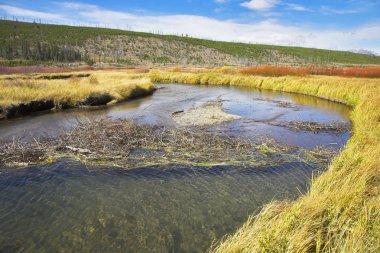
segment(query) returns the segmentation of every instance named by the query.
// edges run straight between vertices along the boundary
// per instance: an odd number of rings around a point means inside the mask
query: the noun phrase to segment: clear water
[[[271,137],[284,144],[313,148],[313,147],[331,143],[338,147],[344,145],[349,137],[349,133],[336,134],[322,133],[316,134],[309,132],[295,132],[285,128],[271,125],[271,123],[278,123],[292,120],[305,121],[327,122],[336,121],[348,122],[350,109],[344,105],[298,94],[279,93],[248,88],[169,84],[159,84],[160,89],[151,96],[127,102],[116,106],[69,110],[60,112],[44,113],[23,118],[0,122],[0,140],[11,140],[15,137],[34,138],[41,136],[55,136],[60,134],[63,129],[68,129],[79,122],[90,121],[105,117],[116,118],[135,118],[141,123],[171,126],[176,126],[171,116],[173,112],[190,108],[210,101],[223,100],[223,107],[227,112],[243,116],[241,120],[215,127],[215,130],[230,134],[252,138],[263,136]],[[284,108],[279,106],[278,102],[288,102],[295,108]]]
[[[266,168],[247,168],[226,166],[210,167],[187,167],[176,165],[139,168],[128,170],[112,168],[90,168],[75,161],[63,160],[46,166],[21,169],[0,168],[0,252],[205,252],[214,241],[238,229],[250,215],[259,211],[263,205],[273,200],[294,199],[307,189],[311,177],[324,169],[301,162],[286,163]],[[26,138],[41,135],[56,136],[63,129],[67,129],[81,121],[91,121],[106,116],[114,118],[136,118],[140,123],[176,126],[171,119],[172,112],[220,98],[226,111],[243,116],[241,120],[215,127],[211,130],[247,138],[255,138],[266,135],[282,143],[310,148],[327,143],[339,148],[349,139],[349,133],[336,134],[303,132],[295,132],[267,123],[294,120],[311,120],[320,122],[339,121],[348,122],[349,108],[339,104],[304,96],[260,91],[249,89],[165,84],[152,96],[111,107],[42,114],[0,123],[0,139],[7,140],[22,136]],[[278,107],[278,101],[292,103],[292,108]]]
[[[30,168],[23,170],[3,170],[0,175],[0,252],[160,252],[204,252],[212,242],[237,229],[253,212],[257,212],[262,205],[273,199],[292,199],[305,190],[313,168],[301,163],[287,164],[277,167],[261,169],[254,168],[222,167],[204,168],[168,167],[143,168],[130,171],[108,168],[89,169],[75,162],[65,161],[38,168]]]

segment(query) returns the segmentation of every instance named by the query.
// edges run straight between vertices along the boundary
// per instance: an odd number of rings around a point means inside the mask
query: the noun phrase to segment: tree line
[[[20,41],[11,41],[0,44],[0,57],[9,60],[19,59],[39,61],[69,62],[77,61],[81,61],[83,57],[77,49],[71,45],[58,45],[50,44],[46,42],[40,41],[31,42],[26,40]]]

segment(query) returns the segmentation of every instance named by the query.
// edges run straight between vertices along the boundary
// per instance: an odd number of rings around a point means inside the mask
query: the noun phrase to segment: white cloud
[[[307,9],[303,6],[295,4],[289,3],[286,4],[286,5],[288,8],[289,9],[297,11],[308,11],[308,9]]]
[[[99,6],[89,4],[85,4],[74,2],[56,2],[53,4],[55,4],[64,8],[77,10],[88,9],[97,9],[98,7]]]
[[[11,15],[25,17],[40,19],[49,20],[55,20],[60,19],[63,17],[62,16],[58,14],[48,13],[37,11],[30,10],[24,9],[19,8],[7,5],[0,5],[0,9]]]
[[[266,11],[271,9],[280,2],[278,1],[280,0],[250,0],[250,1],[242,3],[241,2],[241,6],[254,10],[259,11]]]
[[[167,34],[188,34],[194,37],[198,37],[216,40],[233,41],[252,43],[284,45],[310,47],[345,50],[363,48],[380,53],[380,23],[375,23],[345,30],[321,30],[314,27],[296,26],[284,25],[275,20],[266,20],[255,23],[241,23],[230,20],[219,20],[207,17],[191,15],[137,15],[132,13],[102,9],[95,6],[89,8],[85,6],[61,4],[62,14],[57,14],[38,12],[23,9],[13,8],[4,8],[0,4],[0,8],[4,10],[10,15],[18,15],[22,16],[26,13],[32,18],[46,17],[46,19],[50,19],[54,17],[60,17],[61,23],[71,24],[75,22],[76,24],[91,25],[101,24],[110,27],[148,32],[159,32]]]
[[[364,9],[334,9],[326,6],[322,6],[320,9],[321,13],[326,14],[352,14],[359,13],[364,11]]]

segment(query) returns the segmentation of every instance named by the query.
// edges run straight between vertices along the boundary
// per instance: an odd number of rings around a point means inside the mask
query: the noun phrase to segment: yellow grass
[[[90,95],[109,93],[117,102],[133,95],[150,93],[155,88],[148,78],[143,78],[137,79],[126,73],[118,72],[101,71],[99,72],[92,72],[90,76],[82,78],[78,77],[74,77],[67,79],[55,79],[51,80],[43,79],[36,79],[36,76],[29,76],[22,75],[18,76],[12,75],[12,80],[8,80],[9,76],[3,76],[0,80],[0,106],[6,107],[12,104],[26,103],[31,101],[46,100],[53,100],[57,102],[68,102],[73,105],[75,105]],[[48,76],[55,74],[48,74]]]
[[[128,97],[135,89],[148,90],[153,89],[153,85],[146,77],[156,82],[198,83],[213,85],[228,85],[245,86],[306,94],[341,102],[353,107],[351,117],[353,124],[353,135],[345,149],[333,161],[326,172],[312,181],[312,185],[308,193],[293,202],[276,202],[266,205],[258,216],[250,218],[238,231],[210,249],[213,252],[380,252],[380,79],[350,78],[320,76],[290,77],[292,76],[274,77],[245,76],[238,74],[232,69],[221,69],[217,70],[195,70],[190,73],[174,71],[157,71],[145,74],[132,75],[120,72],[93,72],[90,77],[64,80],[20,80],[12,81],[1,78],[0,83],[0,106],[43,99],[66,100],[75,103],[92,94],[109,93],[117,99]]]
[[[301,93],[341,102],[353,107],[351,117],[353,124],[353,135],[344,150],[333,161],[326,172],[312,181],[312,185],[308,193],[293,202],[276,202],[266,205],[257,217],[252,217],[235,233],[212,247],[209,251],[216,252],[362,252],[380,252],[380,79],[363,79],[320,76],[304,77],[268,77],[246,76],[235,74],[222,74],[226,71],[212,70],[201,73],[155,72],[149,74],[153,81],[160,82],[197,83],[216,85],[230,85],[249,86],[280,91]]]

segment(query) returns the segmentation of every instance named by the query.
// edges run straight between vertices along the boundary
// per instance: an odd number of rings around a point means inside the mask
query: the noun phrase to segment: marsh
[[[201,252],[207,250],[213,242],[234,231],[253,213],[258,213],[263,205],[273,200],[294,199],[308,189],[311,178],[325,170],[328,163],[350,137],[349,131],[331,132],[327,131],[315,132],[304,129],[296,132],[279,124],[296,120],[307,122],[314,121],[319,123],[338,122],[349,123],[348,115],[351,109],[343,105],[301,95],[264,91],[258,89],[174,84],[155,84],[159,88],[153,95],[110,106],[73,109],[63,111],[39,113],[28,117],[0,122],[0,137],[12,155],[4,157],[0,177],[0,198],[2,205],[0,216],[2,250],[15,250],[24,249],[30,252],[52,249],[88,252],[110,250],[117,252],[143,252],[153,248],[160,252]],[[217,101],[224,113],[238,116],[231,120],[205,126],[184,126],[177,123],[173,112],[180,110],[187,111]],[[16,152],[23,153],[15,160],[28,168],[11,169]],[[32,151],[41,150],[35,161],[26,155],[29,146]]]

